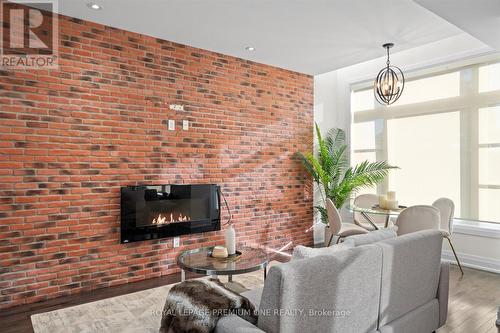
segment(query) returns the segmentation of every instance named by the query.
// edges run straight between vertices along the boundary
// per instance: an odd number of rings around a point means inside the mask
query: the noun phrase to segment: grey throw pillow
[[[374,243],[390,238],[394,238],[398,235],[395,230],[391,228],[385,228],[387,229],[382,229],[369,232],[365,234],[350,236],[345,239],[344,244],[348,245],[352,247],[356,247],[369,244]]]
[[[347,249],[351,248],[352,246],[342,243],[338,244],[328,247],[316,248],[312,248],[300,245],[294,248],[292,256],[292,260],[305,259],[314,257],[318,256],[331,255],[335,255],[336,252]]]

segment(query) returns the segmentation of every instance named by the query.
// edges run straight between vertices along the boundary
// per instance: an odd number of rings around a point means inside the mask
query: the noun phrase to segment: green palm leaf
[[[398,167],[392,166],[386,161],[382,161],[374,162],[364,161],[353,167],[349,166],[348,149],[345,132],[341,129],[335,128],[328,131],[325,137],[322,136],[319,126],[315,124],[316,135],[317,139],[316,154],[308,153],[297,153],[297,156],[313,179],[318,184],[318,188],[323,192],[323,198],[330,198],[337,207],[341,208],[351,195],[363,188],[374,186],[384,180],[387,176],[390,170]],[[315,206],[315,209],[320,213],[321,219],[324,223],[328,223],[328,218],[326,210],[323,202],[323,206]]]

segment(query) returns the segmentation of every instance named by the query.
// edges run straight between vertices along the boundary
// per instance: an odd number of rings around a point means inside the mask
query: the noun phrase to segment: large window
[[[376,104],[372,88],[358,89],[351,93],[351,108],[353,119],[351,143],[352,163],[356,164],[363,160],[387,160],[401,169],[391,172],[387,180],[376,189],[366,191],[383,193],[389,190],[395,190],[401,203],[409,205],[430,204],[439,197],[450,197],[455,203],[455,216],[459,218],[500,223],[500,63],[472,66],[449,72],[408,80],[402,96],[393,106],[386,107]]]

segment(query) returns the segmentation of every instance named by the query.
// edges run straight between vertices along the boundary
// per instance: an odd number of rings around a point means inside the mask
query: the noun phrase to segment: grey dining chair
[[[454,255],[454,256],[463,276],[464,273],[460,262],[451,240],[451,236],[453,231],[454,204],[454,202],[448,198],[440,198],[435,201],[432,205],[438,209],[440,213],[440,224],[439,229],[443,235],[443,237],[447,239]]]
[[[397,234],[401,235],[422,230],[431,229],[440,230],[442,233],[444,238],[448,239],[462,274],[463,276],[464,273],[450,239],[446,230],[449,230],[450,214],[454,209],[450,209],[449,203],[445,206],[444,201],[440,201],[437,205],[444,209],[442,211],[434,206],[424,205],[413,206],[406,209],[401,212],[396,221],[396,226],[398,227]],[[445,231],[441,229],[441,224],[447,224]]]
[[[440,213],[438,209],[432,206],[428,205],[418,205],[416,206],[412,206],[405,209],[400,213],[396,221],[397,231],[398,236],[409,233],[430,229],[439,229],[440,221]]]
[[[331,235],[326,246],[330,246],[334,236],[338,236],[336,243],[339,243],[341,239],[349,236],[359,234],[363,234],[369,231],[357,225],[349,223],[343,223],[339,212],[330,198],[326,198],[326,205],[328,216],[328,218]]]
[[[353,204],[358,207],[365,208],[371,208],[375,205],[379,203],[379,196],[374,194],[361,194],[354,199]],[[353,212],[354,219],[354,223],[359,226],[364,228],[370,231],[376,230],[376,228],[371,224],[367,220],[360,212]],[[389,216],[385,215],[367,214],[371,220],[375,225],[381,225],[383,228],[388,222]]]

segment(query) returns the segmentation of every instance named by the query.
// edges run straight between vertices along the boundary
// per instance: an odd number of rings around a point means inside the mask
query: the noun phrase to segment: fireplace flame
[[[170,212],[169,220],[167,216],[163,216],[162,214],[159,214],[158,217],[154,218],[152,222],[152,224],[156,224],[157,225],[161,224],[165,224],[177,222],[189,221],[190,217],[181,213],[178,214],[178,216],[174,216],[174,214]]]

